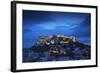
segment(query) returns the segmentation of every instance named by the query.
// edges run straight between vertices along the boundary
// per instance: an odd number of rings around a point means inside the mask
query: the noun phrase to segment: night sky
[[[90,29],[91,25],[90,26],[91,22],[90,24],[91,20],[90,22],[91,15],[88,13],[83,13],[67,12],[59,12],[43,11],[35,11],[27,10],[23,10],[23,28],[22,26],[23,31],[22,36],[23,48],[29,48],[33,46],[36,42],[38,38],[38,36],[46,36],[56,34],[63,34],[67,36],[73,36],[80,40],[81,42],[85,44],[89,44],[90,46],[90,35],[91,27]]]

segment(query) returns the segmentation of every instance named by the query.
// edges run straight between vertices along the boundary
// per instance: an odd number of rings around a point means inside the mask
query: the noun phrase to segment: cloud
[[[90,14],[86,13],[79,13],[63,12],[56,12],[40,11],[35,11],[23,10],[23,45],[24,43],[23,47],[30,47],[34,44],[32,43],[36,43],[33,41],[36,41],[37,37],[43,35],[61,34],[74,36],[82,40],[82,41],[84,40],[88,40],[85,42],[90,42],[88,41],[90,37]],[[85,39],[82,39],[83,38]]]
[[[50,19],[50,13],[42,11],[33,11],[27,10],[23,10],[23,24],[26,25],[34,25],[47,22],[49,21],[53,21],[51,17]]]

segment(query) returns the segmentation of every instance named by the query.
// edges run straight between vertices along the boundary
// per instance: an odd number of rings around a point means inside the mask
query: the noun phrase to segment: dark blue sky
[[[23,41],[22,39],[23,43],[23,48],[28,48],[32,47],[37,40],[38,38],[38,36],[45,35],[61,34],[63,34],[67,36],[67,35],[69,36],[73,36],[79,39],[82,43],[89,44],[90,44],[90,33],[91,27],[90,29],[91,25],[90,21],[91,15],[88,13],[83,13],[67,12],[59,12],[43,11],[37,11],[23,10],[23,37],[22,35]]]

